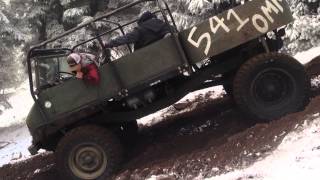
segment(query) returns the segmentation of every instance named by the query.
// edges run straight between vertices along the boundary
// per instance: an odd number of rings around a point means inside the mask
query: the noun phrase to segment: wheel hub
[[[292,92],[291,91],[293,85],[293,81],[291,75],[290,75],[285,71],[281,69],[267,69],[256,76],[251,89],[251,92],[257,101],[267,103],[278,103],[282,101],[288,97]]]
[[[107,167],[107,159],[106,155],[100,146],[96,145],[82,145],[73,149],[70,155],[69,160],[69,166],[72,172],[78,177],[82,179],[95,179],[102,175]]]

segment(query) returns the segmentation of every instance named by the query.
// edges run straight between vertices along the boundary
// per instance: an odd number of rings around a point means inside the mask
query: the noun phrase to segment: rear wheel
[[[55,152],[56,158],[56,162],[59,172],[61,176],[67,179],[78,180],[82,179],[91,180],[96,179],[100,180],[104,179],[108,179],[121,162],[122,153],[122,149],[116,136],[110,131],[104,128],[96,126],[84,126],[75,129],[66,134],[59,143]]]
[[[271,119],[279,117],[289,113],[298,111],[305,107],[309,99],[310,83],[303,66],[296,60],[292,57],[287,55],[276,53],[265,53],[257,56],[249,60],[241,66],[234,79],[233,92],[235,100],[239,107],[244,111],[259,119]]]

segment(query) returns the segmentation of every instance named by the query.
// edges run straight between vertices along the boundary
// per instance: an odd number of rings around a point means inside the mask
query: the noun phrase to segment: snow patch
[[[4,0],[2,1],[8,5],[10,4],[10,0]]]
[[[251,166],[245,169],[234,170],[233,172],[228,173],[206,179],[207,180],[235,180],[239,179],[243,180],[250,179],[264,179],[281,180],[285,179],[296,180],[306,179],[311,180],[316,180],[320,179],[320,142],[319,144],[320,134],[319,130],[320,128],[320,120],[319,116],[310,123],[305,123],[301,128],[294,132],[289,133],[283,140],[276,150],[269,156],[263,160],[257,162]]]
[[[14,92],[13,96],[9,98],[8,102],[11,104],[12,108],[4,110],[0,117],[0,167],[11,162],[12,163],[23,160],[30,157],[28,150],[28,148],[31,144],[32,139],[30,135],[27,127],[25,124],[25,119],[34,102],[29,92],[29,88],[28,81],[24,81],[18,89],[8,90]]]
[[[309,62],[316,57],[320,55],[320,45],[319,47],[315,47],[310,49],[306,51],[300,52],[298,53],[294,56],[300,63],[305,64]]]
[[[31,144],[32,139],[26,126],[21,126],[23,127],[13,128],[9,128],[4,130],[0,132],[0,167],[4,165],[9,163],[13,163],[19,161],[24,160],[30,157],[30,153],[28,152],[28,148]]]
[[[198,104],[193,102],[197,97],[206,95],[207,93],[212,92],[210,95],[209,99],[214,99],[223,96],[225,93],[222,86],[214,86],[216,87],[212,87],[200,90],[190,93],[176,103],[185,103],[192,102],[191,104],[191,105],[180,111],[179,112],[178,114],[190,111],[197,107],[196,106]],[[164,119],[167,113],[172,107],[173,106],[170,106],[154,113],[137,120],[139,125],[142,126],[149,127],[153,125],[158,123]]]
[[[166,179],[169,177],[166,175],[159,175],[157,176],[153,175],[149,178],[147,179],[150,180],[159,180]]]
[[[311,79],[311,87],[318,88],[320,87],[320,75]]]
[[[5,110],[0,116],[0,128],[13,126],[14,125],[18,124],[25,123],[25,119],[32,106],[34,102],[30,94],[29,89],[28,81],[23,82],[20,87],[16,89],[14,94],[13,96],[9,98],[8,102],[12,105],[12,108],[10,109]]]
[[[41,172],[41,169],[36,169],[34,172],[34,174],[37,174]]]

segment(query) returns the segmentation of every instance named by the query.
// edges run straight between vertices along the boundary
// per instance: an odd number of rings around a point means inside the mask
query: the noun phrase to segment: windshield
[[[66,56],[62,55],[58,56],[42,56],[36,57],[34,58],[35,66],[35,80],[36,88],[39,89],[43,89],[57,85],[61,83],[61,81],[69,78],[72,77],[72,73],[70,72],[69,67],[66,60]]]

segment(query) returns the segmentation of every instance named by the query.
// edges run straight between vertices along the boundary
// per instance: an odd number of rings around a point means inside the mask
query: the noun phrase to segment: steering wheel
[[[56,78],[58,82],[62,82],[67,80],[70,79],[74,78],[77,76],[73,73],[68,72],[60,71],[56,73],[58,74],[57,75]],[[63,76],[66,75],[68,76]]]

